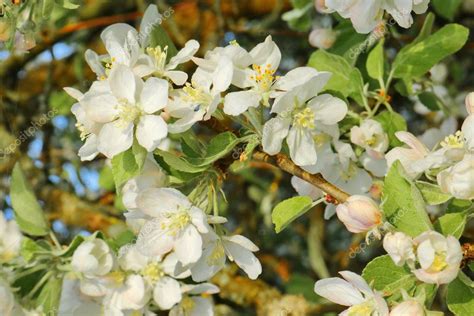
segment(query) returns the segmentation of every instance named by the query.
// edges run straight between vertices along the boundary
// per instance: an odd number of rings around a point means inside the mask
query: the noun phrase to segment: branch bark
[[[254,159],[266,162],[277,166],[284,171],[288,173],[298,177],[312,184],[337,200],[338,202],[343,203],[350,197],[350,195],[329,182],[320,174],[312,174],[304,170],[300,167],[293,163],[290,158],[285,155],[280,153],[274,156],[271,156],[265,153],[260,151],[256,151],[253,156]]]

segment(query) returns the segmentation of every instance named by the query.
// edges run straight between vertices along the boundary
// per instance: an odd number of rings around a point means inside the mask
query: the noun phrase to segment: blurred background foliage
[[[161,12],[173,12],[162,24],[179,48],[193,37],[201,43],[200,55],[217,46],[223,46],[236,39],[242,47],[251,48],[270,34],[282,50],[281,73],[307,63],[309,57],[315,50],[308,42],[309,31],[315,26],[329,23],[340,35],[329,51],[345,56],[351,63],[355,63],[349,52],[366,40],[368,36],[355,33],[350,23],[335,16],[328,19],[315,11],[313,0],[211,0],[159,1],[133,0],[66,0],[57,1],[34,16],[24,17],[22,21],[9,22],[27,39],[27,46],[35,42],[35,46],[25,53],[9,49],[17,38],[4,42],[0,55],[0,148],[15,148],[12,153],[0,155],[0,208],[10,219],[13,214],[8,194],[10,174],[15,161],[20,161],[58,236],[67,244],[75,234],[88,234],[98,229],[111,237],[128,238],[122,215],[123,208],[116,193],[109,164],[104,157],[83,163],[76,154],[81,143],[70,108],[74,101],[61,89],[69,85],[86,91],[95,77],[84,61],[84,51],[89,48],[101,53],[105,52],[99,37],[101,30],[112,23],[123,22],[137,25],[148,4],[156,2]],[[274,167],[261,162],[251,162],[246,168],[227,172],[224,187],[228,203],[222,200],[221,211],[230,218],[229,230],[243,233],[258,244],[261,250],[258,255],[264,266],[262,281],[250,281],[235,275],[230,283],[222,274],[216,282],[223,288],[217,303],[224,313],[254,314],[255,306],[260,313],[271,313],[271,308],[293,306],[293,313],[297,314],[295,307],[319,301],[312,288],[316,279],[333,275],[338,271],[348,269],[359,272],[366,262],[381,252],[378,243],[371,244],[355,256],[350,255],[364,237],[348,233],[337,219],[323,221],[321,208],[317,207],[281,233],[275,235],[270,216],[272,206],[281,200],[295,194],[290,184],[290,177]],[[463,104],[463,92],[474,90],[474,42],[472,32],[469,44],[455,56],[445,61],[448,70],[444,94],[435,96],[447,107],[459,110]],[[436,29],[454,20],[474,31],[474,1],[433,1],[430,10],[437,12]],[[414,102],[395,90],[390,92],[395,107],[407,118],[410,129],[416,133],[439,125],[439,120],[433,111],[421,115],[413,111]],[[416,16],[413,28],[406,30],[391,26],[385,45],[389,56],[393,57],[400,48],[414,39],[419,32],[427,15]],[[46,6],[45,1],[12,1],[22,5]],[[363,51],[356,62],[363,71],[367,56]],[[196,132],[204,137],[213,133],[205,127],[197,127]],[[281,306],[267,306],[268,297],[279,297],[273,303]],[[434,84],[427,78],[421,84],[429,90]],[[314,309],[313,314],[322,315],[324,310]],[[465,236],[472,236],[474,231],[471,226]],[[338,311],[338,307],[329,306],[328,311]],[[186,70],[192,71],[194,65],[188,64]],[[282,297],[279,293],[296,294]],[[231,269],[225,273],[235,274]]]

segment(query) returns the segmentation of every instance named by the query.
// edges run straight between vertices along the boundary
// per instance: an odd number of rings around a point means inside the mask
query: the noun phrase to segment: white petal
[[[198,42],[195,40],[189,40],[185,45],[175,56],[171,58],[167,66],[167,69],[172,69],[176,68],[177,65],[184,63],[190,60],[198,50],[200,46]]]
[[[317,156],[313,139],[310,132],[298,128],[292,127],[289,132],[287,139],[288,147],[289,145],[290,155],[293,162],[299,166],[306,166],[315,164],[317,161]]]
[[[289,72],[278,80],[277,81],[274,86],[274,88],[279,90],[288,91],[299,85],[304,83],[313,77],[317,76],[319,73],[317,70],[311,67],[297,67]],[[328,80],[330,76],[328,72]],[[323,87],[326,84],[324,83]]]
[[[283,140],[287,137],[289,130],[290,123],[291,123],[289,119],[284,119],[277,117],[278,118],[273,118],[266,122],[263,129],[263,133],[262,140],[263,150],[270,155],[274,155],[280,152]]]
[[[102,41],[105,43],[108,41],[113,40],[123,45],[125,42],[127,35],[129,32],[133,32],[137,33],[135,29],[130,25],[125,23],[116,23],[112,25],[103,30],[100,36]]]
[[[324,94],[316,97],[309,102],[308,106],[313,109],[316,116],[316,120],[322,122],[323,124],[330,125],[335,124],[343,119],[347,113],[347,107],[346,103],[342,100],[338,98],[332,96],[328,94]]]
[[[217,67],[213,75],[213,90],[220,92],[227,90],[231,83],[233,76],[233,65],[231,60],[226,56],[222,56],[219,60]]]
[[[168,132],[166,123],[161,116],[157,115],[146,115],[141,118],[137,127],[136,136],[139,143],[142,146],[149,152],[151,152],[157,148],[162,140],[166,137]]]
[[[116,122],[112,122],[104,125],[101,130],[98,139],[98,151],[102,153],[109,158],[112,158],[116,155],[126,150],[132,146],[133,142],[133,124],[129,124],[128,126],[124,128],[117,126]]]
[[[329,278],[317,281],[315,285],[314,290],[318,295],[323,297],[337,304],[345,306],[352,306],[364,302],[364,298],[358,290],[348,282],[340,278]]]
[[[108,79],[110,84],[110,88],[112,92],[117,99],[123,99],[127,100],[130,104],[135,104],[135,93],[137,85],[136,79],[135,75],[131,69],[126,66],[120,64],[113,67],[111,71]]]
[[[80,91],[74,88],[70,87],[66,87],[64,88],[63,88],[67,94],[78,101],[83,98],[83,93]]]
[[[137,204],[139,209],[143,211],[144,213],[154,217],[157,217],[163,215],[163,212],[176,212],[180,206],[181,207],[185,208],[191,205],[188,200],[186,196],[179,191],[175,189],[171,188],[151,188],[145,190],[140,193],[137,199]]]
[[[222,253],[222,256],[216,257],[216,253],[221,249],[215,247],[223,247],[217,242],[210,242],[204,249],[201,258],[191,267],[192,277],[193,281],[200,282],[208,280],[224,267],[226,259],[225,253]]]
[[[245,237],[241,235],[232,235],[234,236],[227,237],[225,236],[221,238],[224,240],[237,244],[246,249],[253,252],[259,251],[259,249],[252,241]]]
[[[153,5],[149,5],[144,14],[140,24],[140,34],[141,46],[144,47],[148,46],[149,36],[153,29],[156,25],[162,22],[161,16],[158,11],[157,6],[152,4]]]
[[[271,36],[267,36],[264,42],[257,45],[249,52],[252,57],[254,64],[259,65],[270,64],[272,69],[277,69],[280,63],[281,57],[281,53],[278,47],[273,40]]]
[[[148,79],[145,83],[140,97],[140,101],[143,108],[147,113],[151,114],[163,108],[167,105],[168,101],[168,81],[161,79],[152,77]]]
[[[229,115],[237,116],[245,112],[250,107],[258,107],[261,97],[257,92],[250,90],[245,91],[233,92],[226,95],[224,102],[224,112]]]
[[[174,248],[177,257],[180,262],[185,266],[198,261],[202,254],[202,238],[196,228],[192,225],[188,225],[185,229],[181,230],[176,240]]]
[[[161,225],[161,221],[158,219],[154,219],[146,222],[141,229],[139,234],[137,238],[136,247],[139,252],[149,257],[153,257],[157,256],[160,257],[170,252],[173,248],[174,242],[173,238],[168,231],[162,229]]]
[[[86,140],[84,144],[79,150],[78,154],[81,159],[81,161],[89,161],[93,159],[97,156],[99,152],[97,147],[98,145],[98,138],[95,134],[91,134]]]
[[[86,93],[83,99],[81,99],[80,103],[89,119],[99,123],[107,123],[112,121],[115,119],[119,112],[116,108],[118,104],[117,100],[112,94],[108,93],[99,93],[101,94],[93,93]]]
[[[362,292],[367,295],[372,295],[373,293],[371,289],[368,285],[366,281],[361,276],[350,271],[340,271],[339,274],[341,274],[345,280],[346,280]]]
[[[180,86],[184,84],[187,80],[188,79],[188,75],[184,72],[175,70],[176,71],[167,71],[165,72],[165,76],[169,78],[173,81],[173,83]]]
[[[156,284],[153,291],[153,297],[155,302],[161,310],[167,310],[173,307],[173,306],[181,301],[182,297],[180,286],[179,282],[169,277],[162,277]]]
[[[230,260],[235,262],[239,267],[243,269],[250,279],[256,279],[260,275],[262,271],[262,267],[259,261],[253,253],[249,250],[241,246],[240,244],[224,240],[223,239],[224,246],[227,254]]]

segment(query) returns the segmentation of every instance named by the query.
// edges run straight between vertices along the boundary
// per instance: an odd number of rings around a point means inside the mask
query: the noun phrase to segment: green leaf
[[[366,40],[368,36],[364,34],[360,34],[356,32],[349,20],[345,20],[338,24],[334,30],[338,33],[336,41],[333,45],[328,51],[333,54],[339,55],[344,57],[350,64],[354,65],[358,58],[360,54],[365,52],[367,45]]]
[[[461,212],[469,210],[472,210],[473,204],[474,203],[468,200],[454,199],[448,204],[448,206],[446,212],[447,213],[452,213]]]
[[[99,183],[100,187],[108,191],[113,191],[115,187],[115,185],[113,173],[112,168],[106,165],[101,170],[99,174]]]
[[[199,173],[205,171],[209,166],[196,166],[191,163],[184,157],[180,157],[175,154],[165,151],[159,149],[154,152],[161,157],[167,165],[176,170],[187,173]]]
[[[389,255],[384,255],[374,259],[366,265],[362,273],[363,278],[370,284],[371,282],[376,290],[381,291],[386,295],[392,295],[400,291],[400,289],[404,289],[408,292],[415,286],[416,279],[407,267],[400,267],[394,264]]]
[[[20,253],[23,258],[24,258],[26,262],[30,262],[37,254],[43,254],[50,251],[50,247],[49,247],[43,243],[37,242],[29,238],[25,237],[22,240],[21,248]]]
[[[72,241],[66,249],[63,249],[58,252],[55,253],[56,256],[67,257],[71,257],[74,253],[74,252],[80,245],[85,239],[84,237],[80,235],[76,235]]]
[[[395,59],[392,70],[393,77],[398,78],[416,78],[421,76],[428,72],[433,66],[448,56],[453,54],[462,48],[468,39],[469,29],[457,24],[450,24],[445,26],[437,32],[429,36],[425,39],[413,45],[407,46],[401,50]]]
[[[312,17],[311,13],[312,13],[313,4],[310,2],[302,7],[296,7],[292,10],[282,14],[282,19],[287,22],[291,29],[304,32],[308,31],[311,27]]]
[[[432,2],[434,9],[438,15],[439,15],[447,19],[452,21],[454,18],[459,9],[461,4],[462,4],[462,0],[433,0]]]
[[[47,315],[56,315],[59,308],[59,304],[61,295],[63,279],[56,276],[51,276],[48,280],[42,289],[36,301],[36,305],[39,307],[42,307],[42,312]]]
[[[378,79],[383,80],[384,72],[384,39],[382,39],[370,53],[367,59],[366,65],[367,71],[370,77],[374,79]]]
[[[409,180],[400,162],[396,161],[389,170],[384,182],[382,209],[388,221],[399,230],[413,237],[415,237],[428,230],[432,230],[432,225],[426,211],[422,195],[414,183]]]
[[[146,156],[146,151],[137,144],[135,142],[134,145],[128,150],[117,155],[112,158],[112,170],[116,188],[117,192],[120,192],[122,185],[129,180],[135,176],[139,175],[144,163]]]
[[[278,233],[282,231],[286,226],[309,210],[312,206],[313,202],[311,198],[307,196],[298,196],[283,201],[276,205],[272,213],[272,221],[275,225],[275,231]]]
[[[395,147],[403,145],[401,141],[396,138],[395,133],[398,131],[407,131],[407,124],[404,118],[399,114],[395,112],[384,111],[373,118],[379,122],[382,126],[384,130],[388,135],[390,143],[390,146]]]
[[[167,62],[173,57],[177,54],[178,51],[174,43],[171,39],[168,34],[162,26],[161,24],[154,24],[154,27],[150,34],[150,47],[155,47],[159,46],[163,48],[167,47],[167,53],[166,60]]]
[[[206,154],[204,158],[189,158],[188,161],[194,165],[200,167],[208,165],[225,156],[232,151],[235,146],[241,142],[241,140],[235,136],[235,134],[231,132],[225,132],[216,136],[209,142],[208,147]]]
[[[80,0],[56,0],[56,3],[66,9],[75,9],[79,8],[82,4],[82,1]]]
[[[350,65],[346,59],[342,57],[322,50],[319,50],[312,54],[309,60],[308,65],[320,71],[327,71],[332,73],[331,78],[325,87],[325,89],[335,91],[340,93],[345,97],[350,97],[360,104],[363,104],[364,92],[363,93],[364,87],[362,76],[358,69]]]
[[[438,185],[437,185],[422,181],[418,181],[417,180],[416,185],[422,194],[423,197],[426,203],[430,205],[438,205],[442,204],[446,202],[452,198],[449,194],[443,193]]]
[[[54,0],[42,0],[42,9],[41,13],[43,18],[46,19],[50,17],[54,7]]]
[[[425,39],[432,34],[432,31],[435,20],[435,16],[434,14],[430,12],[426,17],[422,28],[419,34],[413,42],[409,44],[411,46]]]
[[[418,97],[422,104],[432,111],[438,111],[443,109],[444,105],[441,99],[435,94],[427,91],[428,92],[423,92],[418,95]]]
[[[460,275],[455,280],[448,285],[447,296],[446,300],[449,310],[457,316],[471,316],[474,309],[474,289],[463,282],[460,278]]]
[[[448,213],[440,217],[435,223],[435,229],[441,233],[446,236],[451,235],[459,239],[462,235],[467,221],[468,211],[463,211],[465,212]]]
[[[11,184],[11,189],[10,194],[16,221],[23,232],[33,236],[43,236],[49,234],[49,228],[41,208],[32,190],[27,182],[18,162],[13,169]]]

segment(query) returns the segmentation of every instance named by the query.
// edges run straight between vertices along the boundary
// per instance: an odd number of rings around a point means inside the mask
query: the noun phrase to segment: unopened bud
[[[404,316],[411,315],[415,316],[420,315],[420,316],[425,315],[424,307],[417,301],[412,299],[404,302],[398,305],[390,311],[390,316]]]
[[[346,227],[350,232],[357,233],[367,232],[380,225],[382,217],[382,214],[377,204],[371,199],[367,197],[358,195],[353,195],[344,203],[337,206],[336,212],[339,219]]]
[[[318,48],[324,49],[328,49],[332,47],[335,42],[337,38],[336,32],[331,29],[319,28],[315,28],[309,35],[309,36],[308,40],[311,46]]]
[[[470,92],[466,97],[466,100],[465,100],[467,112],[471,115],[472,114],[474,114],[474,92]]]

